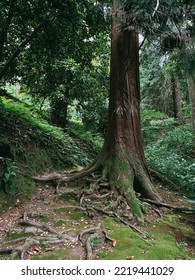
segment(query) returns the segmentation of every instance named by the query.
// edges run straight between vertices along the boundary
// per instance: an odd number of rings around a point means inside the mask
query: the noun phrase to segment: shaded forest
[[[130,1],[126,0],[100,1],[71,1],[15,1],[11,0],[0,2],[0,228],[0,259],[183,259],[195,259],[195,249],[194,229],[195,197],[195,69],[194,19],[195,13],[193,1]]]

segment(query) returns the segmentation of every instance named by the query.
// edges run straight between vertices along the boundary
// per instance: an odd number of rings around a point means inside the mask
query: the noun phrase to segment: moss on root
[[[142,222],[144,221],[144,217],[141,206],[140,202],[137,198],[135,194],[134,187],[134,181],[135,175],[132,168],[126,160],[125,162],[124,157],[120,156],[117,156],[113,159],[106,162],[105,168],[106,172],[105,171],[103,172],[108,174],[107,175],[111,185],[126,199],[127,203],[131,208],[133,213],[138,220],[138,221]]]

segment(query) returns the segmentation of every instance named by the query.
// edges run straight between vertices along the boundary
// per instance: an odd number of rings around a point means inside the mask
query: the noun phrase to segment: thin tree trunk
[[[177,76],[173,76],[171,80],[172,86],[173,105],[174,113],[174,118],[177,119],[182,119],[181,111],[182,109],[182,102],[180,88],[179,78]]]
[[[195,134],[195,78],[192,72],[188,71],[187,70],[186,75],[188,87],[189,96],[191,108],[191,115],[192,127]]]

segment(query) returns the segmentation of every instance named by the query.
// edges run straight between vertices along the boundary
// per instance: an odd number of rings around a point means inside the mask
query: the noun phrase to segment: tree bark
[[[108,127],[103,148],[100,154],[96,164],[103,166],[103,174],[126,199],[138,219],[143,220],[143,216],[140,204],[135,194],[135,191],[140,193],[144,197],[152,199],[160,199],[153,186],[147,167],[142,144],[140,120],[140,93],[139,70],[139,36],[137,26],[122,29],[121,24],[121,20],[126,20],[126,13],[121,9],[120,0],[113,0],[111,51],[110,84],[109,110]]]
[[[172,86],[173,105],[174,113],[174,118],[177,119],[181,119],[182,117],[181,112],[182,108],[182,104],[180,88],[179,78],[177,76],[173,76],[171,80]]]
[[[187,70],[186,75],[188,87],[189,96],[191,108],[191,115],[192,127],[195,134],[195,78],[192,72],[188,71]]]

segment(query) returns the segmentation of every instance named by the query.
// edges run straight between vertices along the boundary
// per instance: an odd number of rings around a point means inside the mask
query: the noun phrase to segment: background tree
[[[71,0],[65,1],[58,1],[58,4],[55,0],[47,1],[36,1],[32,0],[26,1],[5,1],[0,2],[0,21],[2,27],[0,31],[0,79],[4,78],[6,79],[15,77],[19,74],[21,77],[23,67],[35,63],[45,65],[45,63],[52,64],[53,60],[61,55],[74,53],[74,57],[84,62],[90,59],[90,48],[83,48],[83,45],[91,45],[89,38],[94,36],[98,30],[102,30],[105,23],[106,19],[102,4],[97,2],[96,5],[93,0],[85,1],[75,1]],[[20,66],[20,72],[18,73],[18,66]]]
[[[171,80],[170,67],[165,67],[164,63],[166,56],[162,53],[161,48],[159,42],[147,42],[142,49],[140,55],[140,72],[141,94],[141,98],[142,102],[146,108],[150,108],[155,110],[166,114],[169,116],[173,116],[173,106],[172,95]]]
[[[102,69],[109,66],[102,63],[98,66],[103,70],[102,76],[93,61],[99,59],[103,52],[108,52],[108,40],[109,20],[107,14],[104,10],[106,4],[101,3],[101,1],[58,1],[58,5],[53,1],[1,1],[1,19],[3,28],[0,36],[1,48],[0,64],[1,62],[0,76],[2,85],[9,81],[19,80],[19,84],[29,93],[43,104],[44,100],[49,100],[51,107],[51,118],[53,122],[60,126],[65,127],[68,107],[76,99],[78,104],[84,104],[84,101],[88,103],[95,91],[95,85],[94,81],[97,80],[96,84],[101,92],[101,87],[100,83],[104,82],[104,87],[108,86],[108,80],[100,78],[109,71]]]

